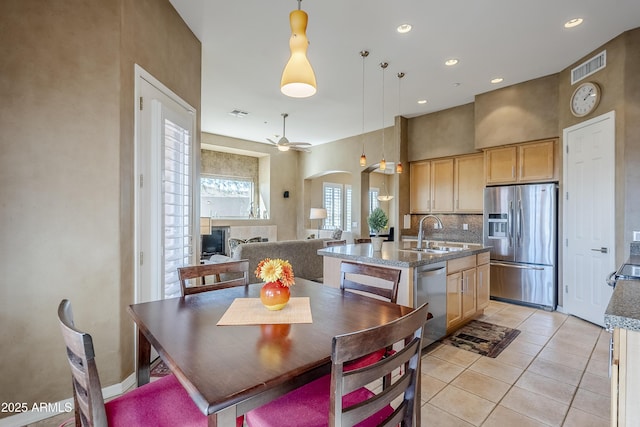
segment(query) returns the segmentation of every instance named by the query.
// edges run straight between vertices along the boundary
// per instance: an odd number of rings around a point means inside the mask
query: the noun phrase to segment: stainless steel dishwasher
[[[428,311],[432,317],[427,320],[423,335],[423,348],[442,338],[446,335],[446,261],[420,266],[415,268],[413,282],[414,307],[418,307],[425,302],[428,302]]]

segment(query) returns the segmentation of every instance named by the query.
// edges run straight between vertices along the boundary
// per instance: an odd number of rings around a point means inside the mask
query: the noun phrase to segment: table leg
[[[236,405],[232,405],[216,413],[210,414],[208,417],[208,427],[236,427],[237,409]]]
[[[137,385],[141,386],[150,382],[150,368],[151,346],[148,340],[144,334],[138,328],[138,347],[137,370]]]

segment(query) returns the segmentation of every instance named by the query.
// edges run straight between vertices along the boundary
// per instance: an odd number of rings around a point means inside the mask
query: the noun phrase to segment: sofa
[[[243,243],[237,246],[233,253],[232,258],[237,260],[244,259],[249,259],[250,280],[255,279],[254,272],[259,262],[265,258],[279,258],[290,262],[294,271],[294,276],[311,280],[321,280],[323,273],[323,257],[317,254],[318,250],[323,248],[329,239],[309,239],[307,240],[299,240],[264,242]]]

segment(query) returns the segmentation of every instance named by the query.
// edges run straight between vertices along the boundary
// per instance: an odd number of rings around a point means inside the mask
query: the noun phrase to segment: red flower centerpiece
[[[295,284],[293,270],[291,265],[287,260],[266,258],[259,263],[255,271],[255,276],[266,282],[262,288],[260,294],[261,300],[267,309],[272,310],[279,310],[285,307],[290,298],[290,292],[289,287]]]

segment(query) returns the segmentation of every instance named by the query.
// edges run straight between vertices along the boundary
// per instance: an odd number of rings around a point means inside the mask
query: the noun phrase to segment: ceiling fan
[[[311,143],[295,142],[291,142],[286,138],[285,128],[286,130],[286,118],[288,117],[288,113],[282,113],[283,121],[283,136],[276,142],[267,137],[266,139],[277,147],[279,151],[287,151],[291,149],[294,150],[306,152],[311,152],[307,147],[311,147]]]

